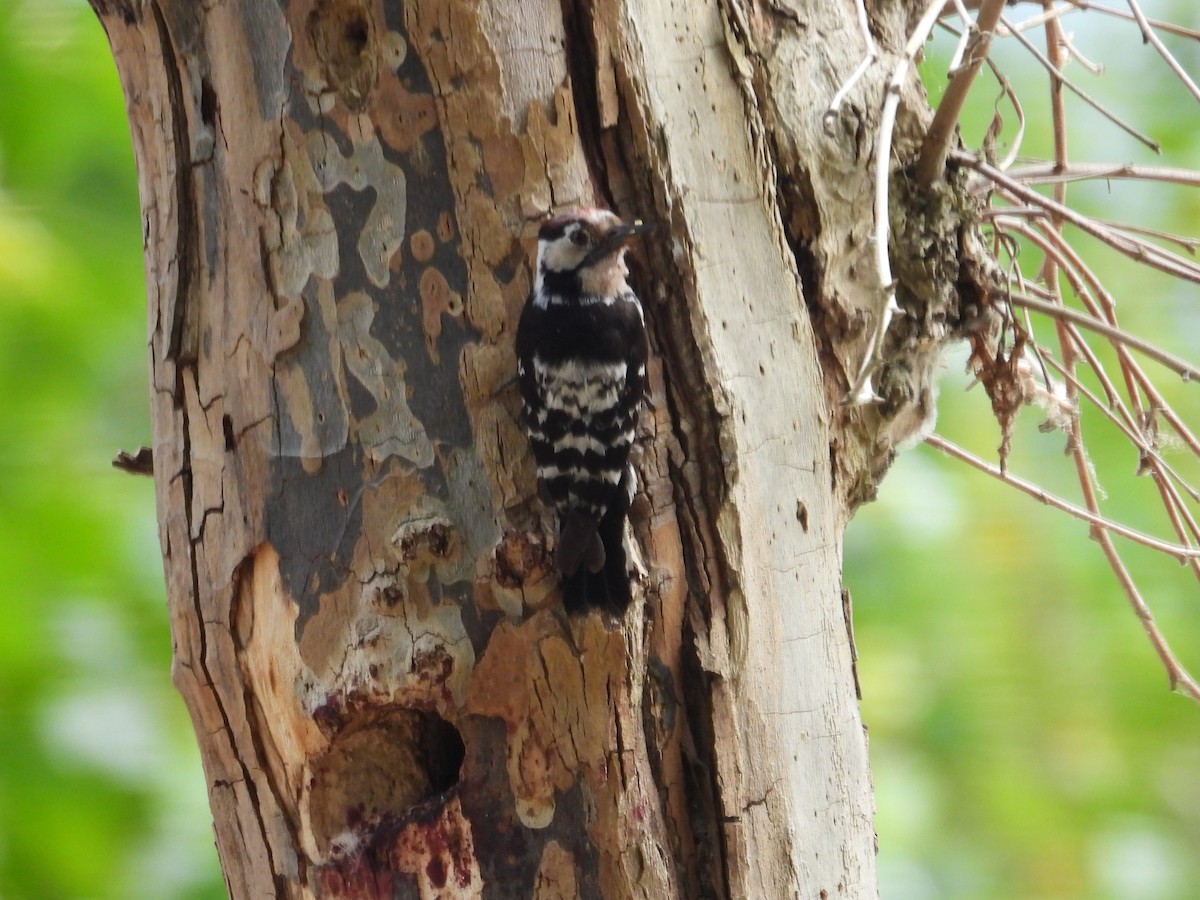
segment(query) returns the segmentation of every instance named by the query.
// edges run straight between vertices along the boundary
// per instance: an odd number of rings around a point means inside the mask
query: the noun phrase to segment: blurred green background
[[[119,87],[103,33],[82,0],[0,0],[0,898],[222,898],[200,766],[186,713],[169,683],[170,649],[151,481],[118,474],[108,465],[116,450],[149,443],[145,301],[136,179]],[[861,677],[877,793],[881,890],[885,898],[1200,898],[1200,707],[1168,691],[1162,669],[1085,528],[922,446],[901,456],[874,504],[861,511],[847,536],[846,579],[854,594]],[[1099,81],[1074,65],[1070,73],[1164,143],[1166,164],[1200,166],[1198,106],[1127,26],[1089,14],[1066,19],[1083,53],[1110,68]],[[1118,295],[1127,325],[1196,360],[1200,305],[1197,292],[1094,251],[1089,257]],[[1200,591],[1186,570],[1122,544],[1139,583],[1186,666],[1200,672]],[[1134,455],[1094,414],[1084,423],[1111,517],[1166,534],[1152,485],[1133,477]],[[1071,188],[1072,201],[1097,214],[1196,234],[1200,211],[1196,192],[1097,185]],[[950,353],[943,385],[939,431],[990,458],[999,439],[982,390],[964,392],[963,353]],[[1061,434],[1040,434],[1037,409],[1022,416],[1011,467],[1068,497],[1078,496]],[[1071,103],[1072,153],[1079,159],[1159,162],[1077,103]],[[1048,155],[1043,79],[1018,49],[1001,45],[995,54],[1019,88],[1031,123],[1025,153]],[[994,82],[983,79],[963,124],[968,143],[977,143],[993,108]],[[933,46],[923,73],[936,99],[952,44],[944,35]],[[1145,0],[1146,13],[1196,26],[1193,3]],[[1196,390],[1164,378],[1169,395],[1185,413],[1197,409]],[[1198,47],[1172,41],[1185,67],[1200,73]]]
[[[150,443],[145,299],[137,183],[120,89],[103,31],[84,2],[0,0],[0,898],[7,900],[66,898],[219,898],[223,895],[197,750],[184,706],[169,684],[171,654],[151,479],[121,475],[109,466],[116,450]]]

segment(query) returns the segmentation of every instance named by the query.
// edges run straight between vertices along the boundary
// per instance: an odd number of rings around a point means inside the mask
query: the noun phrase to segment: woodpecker
[[[517,327],[518,381],[524,408],[524,422],[537,468],[539,496],[556,511],[558,528],[555,564],[560,573],[564,605],[569,612],[596,606],[622,612],[631,600],[624,541],[625,522],[636,483],[628,459],[644,394],[648,348],[643,308],[628,284],[624,255],[630,241],[648,228],[640,220],[628,225],[607,209],[572,209],[546,219],[539,229],[535,283]]]

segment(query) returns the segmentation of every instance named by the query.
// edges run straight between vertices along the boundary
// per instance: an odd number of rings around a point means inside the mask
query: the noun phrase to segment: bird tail
[[[564,606],[568,612],[581,612],[590,606],[607,608],[619,615],[625,611],[632,599],[624,545],[625,509],[617,507],[609,509],[599,522],[580,511],[571,511],[561,517],[556,561],[560,571]]]

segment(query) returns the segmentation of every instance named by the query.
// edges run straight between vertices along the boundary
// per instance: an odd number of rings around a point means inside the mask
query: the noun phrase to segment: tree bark
[[[842,528],[929,409],[928,364],[957,298],[934,263],[957,266],[961,220],[942,210],[900,221],[926,238],[908,256],[929,261],[903,280],[913,314],[893,340],[882,406],[853,410],[840,405],[880,291],[870,269],[871,165],[887,52],[829,128],[822,116],[831,96],[864,53],[851,5],[837,0],[662,3],[658,0],[294,0],[290,3],[92,0],[109,37],[127,99],[144,209],[157,496],[178,686],[192,714],[206,772],[222,865],[232,897],[864,897],[875,894],[873,804],[840,571]],[[563,204],[597,204],[666,224],[633,265],[655,347],[638,467],[642,485],[633,531],[647,570],[627,616],[563,616],[531,464],[517,421],[512,332],[530,285],[529,259],[539,218]],[[895,156],[910,158],[928,109],[915,79],[906,89]],[[873,25],[885,52],[904,43],[909,4],[877,2]]]

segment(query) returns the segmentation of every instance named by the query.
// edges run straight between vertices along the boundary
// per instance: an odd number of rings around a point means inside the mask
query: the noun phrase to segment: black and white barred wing
[[[623,514],[629,503],[626,472],[645,381],[645,339],[639,316],[620,315],[624,310],[608,310],[607,327],[583,329],[582,339],[576,338],[576,328],[557,341],[556,312],[528,307],[518,332],[519,376],[527,430],[537,466],[541,494],[563,515],[565,527],[568,517],[597,524],[611,509]]]
[[[540,478],[551,500],[559,509],[580,509],[600,519],[612,504],[623,477],[635,431],[637,414],[638,378],[626,362],[551,362],[534,355],[532,361],[535,402],[528,405],[528,428]]]

